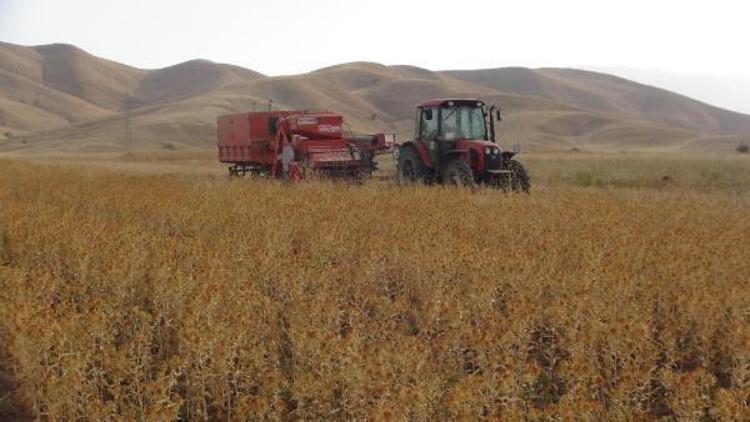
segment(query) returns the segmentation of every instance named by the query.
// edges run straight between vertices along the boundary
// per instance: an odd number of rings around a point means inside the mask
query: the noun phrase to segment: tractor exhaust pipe
[[[488,111],[490,119],[490,123],[489,127],[490,133],[490,140],[494,143],[496,143],[495,120],[495,116],[499,122],[501,119],[499,111],[495,104],[492,104]]]

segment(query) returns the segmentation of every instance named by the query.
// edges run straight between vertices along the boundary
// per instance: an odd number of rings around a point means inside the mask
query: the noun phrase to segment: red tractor
[[[397,163],[398,181],[402,186],[417,183],[438,183],[462,186],[475,186],[479,184],[485,184],[499,189],[528,192],[530,188],[530,179],[524,167],[514,157],[518,151],[504,151],[496,144],[495,133],[495,120],[501,121],[500,111],[494,105],[487,108],[483,101],[476,99],[436,99],[424,102],[417,107],[416,124],[414,140],[402,143],[394,152]]]
[[[378,167],[374,159],[376,152],[388,150],[395,143],[393,135],[379,134],[346,138],[343,134],[343,116],[330,112],[312,112],[304,110],[243,113],[221,116],[217,120],[218,154],[219,161],[230,164],[229,172],[232,177],[248,173],[292,180],[299,180],[312,173],[324,176],[358,179],[369,176]]]

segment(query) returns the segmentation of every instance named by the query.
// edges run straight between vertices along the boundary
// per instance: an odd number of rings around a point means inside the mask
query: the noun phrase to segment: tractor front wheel
[[[459,159],[455,159],[446,164],[442,178],[443,184],[460,187],[475,187],[476,184],[471,166],[466,161]]]
[[[425,172],[424,167],[416,151],[413,148],[407,147],[401,150],[398,157],[397,168],[397,173],[398,181],[401,186],[406,186],[424,182]]]
[[[530,178],[526,170],[521,163],[515,160],[508,160],[505,170],[511,171],[508,173],[500,175],[497,181],[497,187],[506,190],[519,191],[528,193],[530,190]]]

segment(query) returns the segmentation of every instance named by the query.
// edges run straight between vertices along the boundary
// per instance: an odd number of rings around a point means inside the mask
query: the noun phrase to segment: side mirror
[[[433,118],[433,110],[431,109],[424,109],[424,112],[423,110],[425,120],[431,121]]]
[[[498,122],[502,121],[501,110],[502,109],[498,108],[496,110],[496,118],[497,122]]]

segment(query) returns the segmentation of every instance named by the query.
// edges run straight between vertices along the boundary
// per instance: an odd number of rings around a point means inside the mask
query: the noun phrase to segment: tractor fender
[[[404,149],[411,148],[415,150],[420,158],[424,166],[429,168],[432,167],[432,160],[429,154],[425,145],[420,142],[408,141],[400,145],[399,149]]]
[[[503,161],[507,161],[511,160],[511,158],[517,154],[517,152],[511,151],[502,151],[500,154]]]

